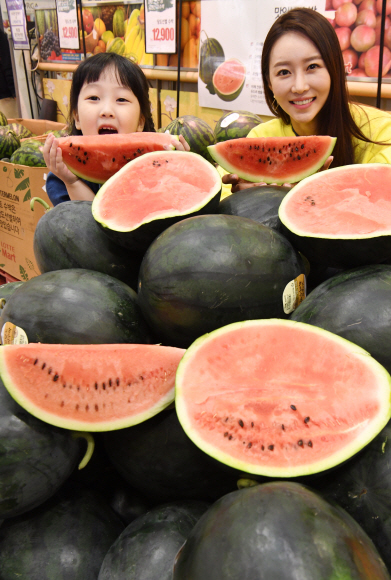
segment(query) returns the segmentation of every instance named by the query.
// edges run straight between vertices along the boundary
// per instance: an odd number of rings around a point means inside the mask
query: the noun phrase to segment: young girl
[[[148,83],[141,68],[126,58],[113,53],[100,53],[87,59],[80,64],[73,75],[70,97],[70,126],[72,135],[90,135],[139,132],[144,131],[151,132],[155,131],[150,105]],[[44,159],[49,170],[46,186],[47,193],[53,205],[69,200],[87,200],[92,201],[101,185],[82,180],[73,174],[63,162],[61,150],[58,146],[58,140],[49,135],[43,148]],[[173,137],[172,143],[178,150],[189,150],[189,147],[181,135],[179,141]]]
[[[344,64],[338,38],[334,29],[327,19],[312,9],[298,8],[291,10],[276,20],[269,31],[264,43],[262,57],[262,74],[266,103],[277,118],[257,126],[249,133],[248,137],[289,136],[300,135],[329,135],[338,138],[332,156],[326,163],[323,169],[357,163],[391,163],[391,114],[375,108],[354,103],[348,97]],[[232,192],[260,184],[248,183],[231,174],[223,177],[223,182],[232,184]]]

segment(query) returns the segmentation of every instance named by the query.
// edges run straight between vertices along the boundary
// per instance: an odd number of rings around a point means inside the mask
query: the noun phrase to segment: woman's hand
[[[182,135],[179,135],[179,142],[178,139],[174,136],[172,136],[171,145],[173,145],[174,146],[176,150],[183,151],[190,151],[190,147]],[[163,148],[167,149],[170,149],[170,146],[166,146]]]
[[[233,194],[234,193],[250,188],[254,187],[271,185],[276,186],[278,185],[276,183],[268,184],[265,182],[249,182],[239,177],[235,174],[227,174],[222,177],[222,182],[225,184],[231,184],[232,186],[231,190]],[[294,185],[289,183],[282,184],[286,187],[291,187]]]
[[[80,179],[70,171],[64,163],[62,159],[62,152],[58,145],[58,140],[51,134],[49,134],[42,149],[44,159],[48,169],[55,175],[65,183],[65,185],[72,185]]]

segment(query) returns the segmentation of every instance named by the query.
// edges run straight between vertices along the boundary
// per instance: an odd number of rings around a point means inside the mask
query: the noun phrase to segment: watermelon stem
[[[256,486],[261,484],[258,481],[247,478],[241,478],[237,481],[237,485],[238,489],[242,489]]]
[[[95,446],[95,442],[93,436],[88,432],[80,432],[74,431],[71,436],[75,439],[80,438],[84,438],[87,443],[87,448],[85,454],[82,459],[78,467],[79,470],[83,469],[89,462],[91,458],[94,451]]]
[[[30,207],[31,211],[34,211],[34,205],[35,201],[36,201],[42,204],[45,209],[45,213],[51,209],[51,207],[42,199],[38,197],[35,197],[31,199],[30,203]]]
[[[200,34],[200,41],[202,44],[208,40],[209,40],[209,38],[205,30],[202,30]],[[201,40],[201,34],[204,33],[206,37],[206,40]]]

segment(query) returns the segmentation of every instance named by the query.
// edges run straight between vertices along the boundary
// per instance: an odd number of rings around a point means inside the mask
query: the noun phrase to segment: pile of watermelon
[[[99,141],[59,139],[71,170],[103,184],[93,202],[70,201],[46,210],[35,231],[34,250],[41,274],[28,281],[0,286],[0,570],[0,579],[59,580],[147,580],[331,579],[390,580],[391,568],[391,392],[390,321],[391,275],[390,200],[384,184],[391,182],[387,165],[350,166],[316,173],[334,144],[328,137],[271,141],[236,138],[220,141],[219,162],[226,170],[273,178],[271,185],[250,187],[220,201],[221,177],[214,164],[198,153],[170,150],[165,134],[147,135],[143,144],[139,134],[118,147],[114,135]],[[296,184],[292,188],[273,184],[286,182],[286,174]]]

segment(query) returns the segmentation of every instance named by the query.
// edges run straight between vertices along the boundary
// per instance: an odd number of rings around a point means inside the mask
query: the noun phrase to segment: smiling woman
[[[265,39],[262,56],[262,74],[266,103],[277,118],[255,127],[247,137],[275,137],[301,135],[328,135],[337,138],[332,157],[326,162],[324,169],[356,163],[391,163],[391,115],[387,112],[350,101],[347,90],[344,64],[338,38],[333,27],[327,19],[314,10],[305,8],[294,8],[276,20]],[[223,176],[223,183],[231,184],[233,192],[255,185],[239,179],[235,174]]]

